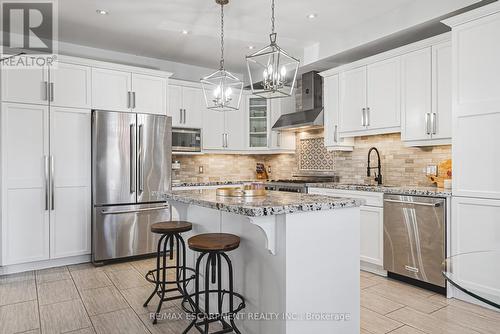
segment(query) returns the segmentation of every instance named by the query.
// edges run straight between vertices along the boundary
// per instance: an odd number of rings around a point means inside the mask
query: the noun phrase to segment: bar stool
[[[208,334],[209,324],[217,321],[221,323],[223,329],[211,334],[215,334],[230,333],[230,332],[241,333],[236,326],[234,322],[234,316],[245,307],[245,301],[243,296],[233,291],[233,270],[231,261],[226,253],[238,248],[240,243],[240,238],[236,235],[221,233],[209,233],[195,236],[188,239],[188,245],[190,249],[201,253],[198,258],[196,264],[195,292],[188,297],[191,297],[187,300],[190,304],[191,311],[185,306],[186,300],[183,300],[182,304],[184,311],[194,316],[192,321],[188,327],[184,330],[183,334],[187,334],[193,326],[201,333]],[[226,262],[228,270],[228,290],[222,288],[222,258]],[[202,260],[206,256],[206,261],[204,283],[204,290],[200,291],[200,268]],[[210,295],[217,295],[217,312],[210,312]],[[227,311],[223,311],[224,297],[229,294],[229,305]],[[204,295],[204,308],[200,308],[200,295]],[[234,298],[238,299],[239,305],[235,310],[234,306]],[[210,282],[213,284],[217,283],[217,289],[210,289]],[[229,318],[230,324],[224,319]]]
[[[186,252],[185,243],[180,233],[186,232],[192,230],[192,224],[185,221],[169,221],[156,223],[151,225],[151,232],[157,234],[161,234],[157,248],[156,269],[150,270],[146,275],[146,280],[156,285],[155,289],[143,305],[145,308],[156,293],[160,297],[160,301],[152,324],[157,324],[157,318],[162,306],[163,302],[179,299],[185,299],[187,295],[187,284],[195,278],[194,269],[186,267]],[[167,265],[167,248],[169,251],[169,259],[173,260],[174,240],[176,245],[176,265]],[[167,275],[167,270],[175,270],[175,280],[168,280]],[[181,294],[166,298],[166,293],[178,292]],[[190,277],[186,277],[187,270],[193,273]],[[174,285],[175,283],[176,287],[167,289],[167,285]]]

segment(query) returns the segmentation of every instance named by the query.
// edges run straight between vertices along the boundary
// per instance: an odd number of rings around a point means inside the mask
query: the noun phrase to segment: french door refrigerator
[[[134,113],[93,110],[92,115],[92,256],[93,262],[101,262],[113,259],[142,255],[155,252],[158,238],[149,231],[152,223],[170,219],[170,211],[165,201],[160,201],[157,194],[171,190],[171,118],[166,116]]]

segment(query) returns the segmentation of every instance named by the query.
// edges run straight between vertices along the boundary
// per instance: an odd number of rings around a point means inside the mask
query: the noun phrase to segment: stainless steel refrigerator
[[[158,193],[171,190],[171,118],[167,116],[93,110],[92,116],[92,258],[95,263],[120,258],[142,255],[155,252],[157,237],[150,232],[151,223],[170,219],[170,211],[165,202],[159,200]]]

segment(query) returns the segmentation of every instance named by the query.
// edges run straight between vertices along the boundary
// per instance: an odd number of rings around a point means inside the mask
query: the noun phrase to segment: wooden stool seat
[[[184,221],[168,221],[164,222],[161,222],[155,223],[151,225],[151,232],[159,234],[179,233],[186,232],[192,230],[192,225],[190,222]]]
[[[188,242],[189,248],[195,251],[203,252],[222,251],[230,251],[235,249],[239,247],[240,241],[240,237],[232,234],[220,233],[208,233],[206,234],[202,234],[189,238]]]

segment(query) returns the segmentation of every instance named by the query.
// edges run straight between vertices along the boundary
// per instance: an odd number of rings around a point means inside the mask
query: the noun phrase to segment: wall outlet
[[[180,170],[181,168],[181,163],[178,161],[173,161],[172,164],[172,170]]]
[[[428,165],[426,168],[426,175],[429,176],[437,176],[438,174],[438,169],[437,165]]]
[[[199,167],[199,174],[203,174],[204,172],[204,166],[202,165],[200,166]]]
[[[268,166],[267,171],[268,174],[271,174],[272,173],[272,169],[271,166]]]

